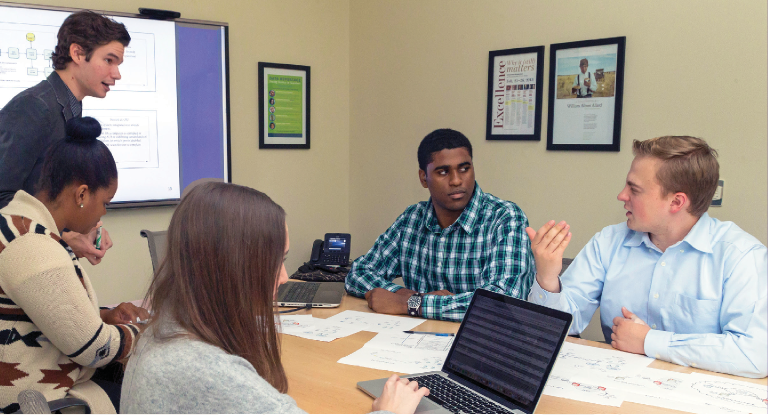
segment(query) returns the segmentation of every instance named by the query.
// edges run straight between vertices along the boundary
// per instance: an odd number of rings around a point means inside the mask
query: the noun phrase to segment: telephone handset
[[[311,263],[315,263],[319,262],[319,259],[322,252],[323,244],[324,246],[324,241],[320,239],[318,239],[314,241],[313,246],[311,253],[310,261]]]
[[[329,265],[334,265],[347,266],[349,262],[351,235],[342,233],[327,233],[324,240],[315,240],[313,246],[310,259],[310,264]]]

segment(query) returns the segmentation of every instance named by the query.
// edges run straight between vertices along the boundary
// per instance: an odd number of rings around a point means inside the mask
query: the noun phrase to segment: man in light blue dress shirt
[[[765,377],[768,370],[768,335],[766,331],[767,309],[766,305],[768,252],[763,244],[731,222],[723,222],[710,217],[706,212],[716,189],[719,176],[717,153],[700,138],[683,137],[661,137],[633,143],[634,158],[624,186],[618,197],[627,211],[627,222],[606,227],[591,239],[559,279],[563,253],[571,238],[569,224],[550,221],[537,231],[527,227],[537,267],[537,276],[528,298],[532,302],[571,313],[574,317],[571,334],[579,334],[586,328],[596,308],[600,306],[601,324],[606,340],[615,348],[687,366],[754,378]]]

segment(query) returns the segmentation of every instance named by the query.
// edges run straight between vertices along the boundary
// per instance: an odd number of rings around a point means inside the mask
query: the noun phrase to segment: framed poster
[[[258,62],[259,91],[259,149],[310,149],[310,67],[306,66]]]
[[[493,51],[489,52],[488,89],[486,131],[486,140],[541,140],[541,125],[544,46],[531,47]]]
[[[547,150],[612,151],[620,151],[620,141],[626,37],[611,38],[556,44],[550,46],[549,108],[548,125]]]

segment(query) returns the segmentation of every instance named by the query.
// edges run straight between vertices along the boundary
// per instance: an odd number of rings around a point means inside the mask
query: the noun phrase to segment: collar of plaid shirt
[[[429,204],[431,207],[427,212],[424,222],[424,226],[430,231],[438,234],[449,230],[458,225],[468,234],[472,234],[477,220],[479,211],[482,205],[482,201],[484,193],[479,186],[476,181],[472,197],[457,220],[444,230],[440,226],[432,202],[432,198],[429,199]]]

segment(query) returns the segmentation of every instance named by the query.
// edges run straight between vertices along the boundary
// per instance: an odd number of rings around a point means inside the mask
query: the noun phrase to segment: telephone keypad
[[[344,254],[323,253],[320,260],[320,264],[339,265],[348,265],[348,255]]]

